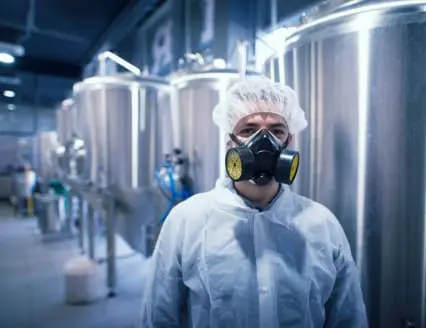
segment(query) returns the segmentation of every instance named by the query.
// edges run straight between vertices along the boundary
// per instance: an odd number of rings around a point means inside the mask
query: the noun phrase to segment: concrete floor
[[[11,209],[3,206],[0,210],[0,327],[5,328],[120,328],[135,327],[141,302],[145,270],[148,264],[146,259],[138,254],[118,261],[118,295],[114,298],[104,298],[92,304],[83,306],[73,306],[65,304],[63,267],[65,262],[74,256],[80,254],[76,239],[65,239],[61,238],[49,239],[42,238],[38,231],[35,219],[13,219]],[[98,256],[103,256],[105,247],[103,237],[97,241]],[[131,252],[122,241],[117,241],[120,254],[125,255]],[[100,265],[101,271],[105,279],[105,265]]]

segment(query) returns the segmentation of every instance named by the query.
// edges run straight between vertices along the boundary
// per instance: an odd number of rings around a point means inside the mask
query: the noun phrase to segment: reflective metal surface
[[[112,193],[117,201],[117,228],[133,248],[140,249],[142,242],[142,225],[150,223],[154,218],[154,170],[161,165],[163,154],[171,151],[172,143],[172,131],[170,123],[170,101],[169,86],[167,82],[161,79],[136,77],[132,75],[121,75],[90,78],[74,86],[74,98],[77,110],[76,120],[81,123],[76,133],[83,140],[87,153],[82,178],[92,183],[96,186]]]
[[[226,90],[241,77],[235,70],[217,70],[205,71],[176,77],[171,80],[173,87],[172,108],[175,146],[181,149],[189,158],[189,175],[193,181],[193,189],[195,193],[208,191],[213,188],[218,178],[225,175],[224,165],[225,161],[225,140],[222,134],[212,120],[212,111],[221,98],[225,96]]]
[[[368,10],[361,14],[355,11],[307,28],[289,39],[285,55],[267,64],[267,68],[276,67],[274,78],[293,86],[300,96],[301,104],[306,111],[310,127],[296,139],[295,146],[301,150],[301,166],[294,188],[299,192],[328,206],[341,222],[348,237],[359,268],[371,327],[426,327],[425,314],[425,282],[426,130],[426,73],[426,14],[420,6],[415,6],[406,1],[400,8]]]
[[[37,137],[38,145],[38,149],[37,153],[38,157],[38,161],[37,165],[38,169],[38,175],[45,181],[52,179],[55,175],[57,163],[55,161],[55,152],[58,146],[57,135],[55,131],[49,131],[45,132],[40,132]]]
[[[57,165],[56,170],[57,175],[60,179],[70,175],[71,171],[72,153],[72,145],[74,136],[75,116],[75,107],[73,99],[66,99],[62,101],[59,107],[56,111],[56,129],[58,142],[58,146],[54,154]]]
[[[60,105],[56,112],[56,130],[58,135],[58,139],[61,145],[65,145],[71,140],[73,133],[72,134],[73,115],[73,111],[74,103],[72,99],[65,99]]]

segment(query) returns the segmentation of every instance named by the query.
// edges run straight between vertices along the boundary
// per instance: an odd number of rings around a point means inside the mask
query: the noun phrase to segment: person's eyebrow
[[[280,128],[287,129],[288,128],[286,124],[282,123],[273,123],[269,125],[268,124],[268,128],[272,129],[274,128],[277,129],[275,128]]]
[[[259,124],[255,123],[244,123],[246,124],[242,124],[240,128],[240,129],[251,128],[259,126]]]

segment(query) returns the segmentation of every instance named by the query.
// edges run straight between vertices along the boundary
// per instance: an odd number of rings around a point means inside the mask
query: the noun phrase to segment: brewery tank
[[[328,206],[340,221],[348,237],[354,257],[359,268],[364,297],[371,327],[385,328],[402,327],[426,327],[425,314],[425,283],[426,129],[426,98],[423,93],[426,88],[426,75],[422,68],[426,66],[426,14],[424,10],[425,1],[393,1],[363,4],[319,18],[300,27],[285,40],[285,52],[270,59],[264,67],[270,74],[276,68],[272,77],[295,88],[310,125],[294,142],[301,153],[301,167],[294,187],[296,191]]]
[[[43,131],[38,134],[36,138],[37,142],[37,155],[38,159],[36,164],[38,176],[44,181],[47,182],[54,177],[56,170],[55,156],[55,152],[58,146],[57,136],[56,131]]]
[[[170,87],[168,82],[160,78],[139,76],[127,74],[120,74],[113,76],[98,76],[89,78],[76,84],[73,89],[73,95],[76,107],[76,120],[80,123],[77,133],[84,143],[87,153],[82,174],[82,178],[100,189],[107,190],[113,195],[117,203],[118,214],[117,227],[118,231],[133,248],[144,252],[143,239],[141,235],[141,226],[150,224],[155,219],[154,174],[155,169],[161,165],[163,153],[171,151],[172,143],[170,108]]]
[[[172,115],[175,146],[181,149],[189,158],[189,175],[193,182],[193,193],[204,192],[213,188],[218,178],[225,176],[225,152],[226,140],[224,135],[213,122],[212,115],[213,110],[217,103],[223,99],[227,90],[236,82],[241,79],[241,74],[237,70],[227,69],[214,69],[194,71],[176,75],[171,77],[172,91]],[[248,71],[244,75],[256,75],[256,73]]]

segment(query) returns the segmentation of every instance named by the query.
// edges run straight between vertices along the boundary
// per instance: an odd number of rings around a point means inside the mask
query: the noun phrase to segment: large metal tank
[[[83,139],[87,152],[87,156],[82,177],[100,188],[108,189],[117,200],[119,212],[118,229],[131,246],[137,249],[141,249],[141,226],[150,223],[154,218],[154,170],[162,164],[163,154],[171,151],[172,143],[172,131],[170,119],[170,88],[168,82],[162,79],[122,74],[114,76],[92,77],[74,85],[74,98],[77,110],[77,119],[81,124],[77,134]]]
[[[175,76],[170,80],[173,86],[172,107],[175,146],[181,149],[189,157],[189,175],[193,181],[193,189],[195,193],[208,191],[214,187],[218,178],[225,176],[225,137],[213,122],[212,113],[215,106],[225,95],[228,88],[242,77],[236,70],[224,69],[213,69]],[[256,74],[247,71],[247,75]]]
[[[299,192],[328,206],[341,222],[348,237],[359,269],[371,327],[383,328],[404,327],[426,327],[425,314],[425,277],[426,133],[426,73],[426,24],[425,1],[398,1],[364,5],[322,17],[305,25],[287,39],[285,53],[267,63],[266,68],[279,68],[275,76],[296,89],[311,126],[296,139],[296,146],[301,150],[301,168],[294,188]]]

